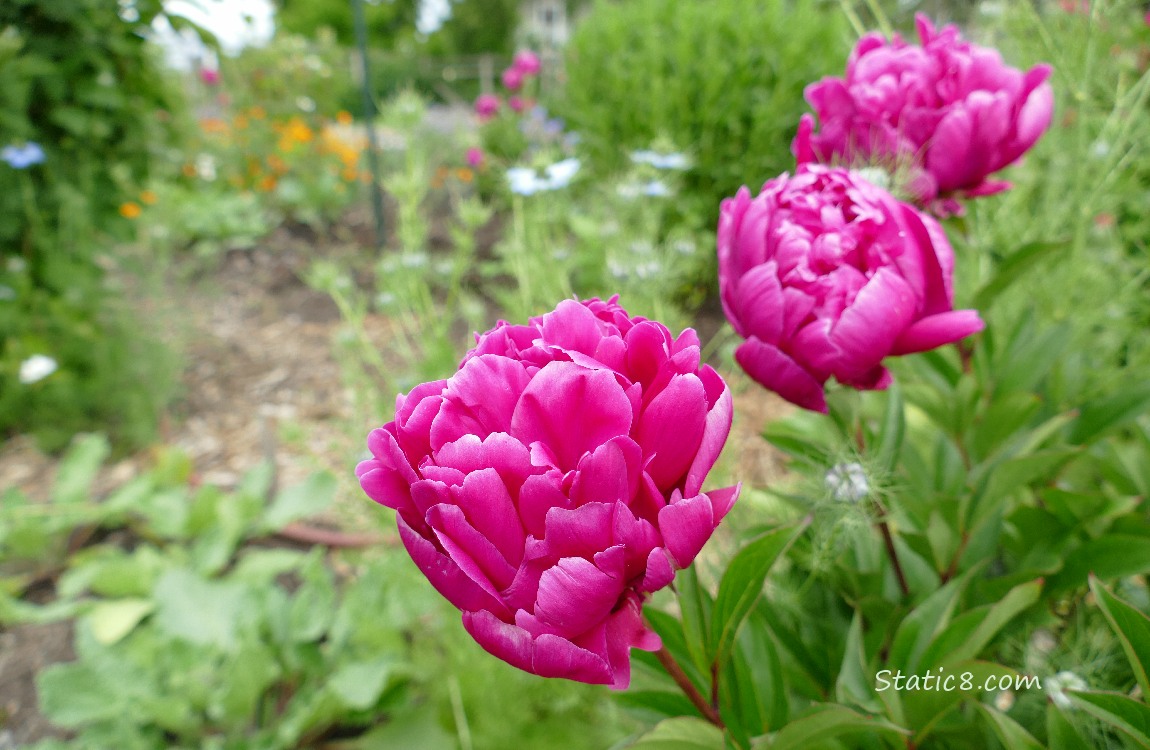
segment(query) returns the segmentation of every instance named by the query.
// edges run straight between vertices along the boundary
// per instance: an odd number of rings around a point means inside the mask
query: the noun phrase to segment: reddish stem
[[[711,705],[703,696],[665,647],[661,647],[655,654],[660,663],[690,701],[709,722],[725,731],[725,725],[716,707]]]

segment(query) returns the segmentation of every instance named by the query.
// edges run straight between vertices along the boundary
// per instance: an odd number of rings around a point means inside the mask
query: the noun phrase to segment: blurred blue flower
[[[579,159],[575,158],[569,158],[546,167],[546,171],[550,185],[550,189],[556,189],[566,187],[578,172],[581,166]]]
[[[563,132],[565,124],[564,119],[556,117],[546,120],[543,126],[544,132],[549,135],[558,135]]]
[[[569,158],[550,165],[545,168],[546,177],[541,177],[533,168],[519,167],[508,169],[506,173],[510,189],[515,194],[529,196],[542,191],[550,191],[564,188],[568,186],[581,167],[580,161],[575,158]]]
[[[45,159],[45,153],[39,144],[30,141],[20,146],[10,145],[0,149],[0,158],[16,169],[24,169],[34,165],[42,163]]]

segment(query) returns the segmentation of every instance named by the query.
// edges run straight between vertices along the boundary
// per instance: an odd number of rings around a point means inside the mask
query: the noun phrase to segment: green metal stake
[[[363,7],[363,0],[351,0],[353,10],[355,31],[361,64],[362,76],[362,104],[367,133],[368,148],[367,157],[372,187],[372,200],[377,248],[383,248],[385,241],[385,226],[382,189],[380,183],[380,177],[377,136],[374,124],[375,109],[370,80],[370,70],[367,45],[367,31]]]

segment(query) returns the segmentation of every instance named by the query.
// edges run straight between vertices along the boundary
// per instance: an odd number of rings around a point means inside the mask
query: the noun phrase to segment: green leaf
[[[1128,534],[1109,534],[1089,541],[1067,555],[1062,569],[1048,580],[1047,590],[1051,594],[1086,585],[1088,575],[1092,573],[1100,579],[1107,580],[1150,572],[1150,538]]]
[[[130,633],[142,619],[152,612],[155,606],[151,600],[131,598],[99,602],[88,612],[87,617],[94,638],[101,644],[112,645]]]
[[[891,472],[898,461],[906,431],[905,406],[900,386],[896,382],[891,384],[886,394],[887,402],[879,437],[878,450],[876,454],[876,458],[880,466]]]
[[[818,704],[805,716],[789,723],[767,741],[759,740],[751,746],[757,750],[808,750],[822,746],[823,742],[846,735],[861,733],[897,736],[909,734],[907,730],[881,719],[864,715],[843,706],[833,704]]]
[[[930,595],[902,620],[896,633],[890,651],[889,664],[913,674],[918,668],[920,658],[930,644],[949,624],[958,599],[973,571],[969,571],[960,578],[952,580]]]
[[[1071,443],[1087,446],[1108,431],[1139,416],[1150,408],[1150,381],[1124,387],[1115,394],[1086,403],[1081,407],[1078,418],[1071,424],[1068,438]]]
[[[1081,691],[1083,692],[1068,692],[1066,694],[1075,706],[1106,724],[1116,728],[1127,735],[1143,748],[1150,748],[1150,706],[1119,693]]]
[[[1094,594],[1100,608],[1117,635],[1144,695],[1150,695],[1150,681],[1147,668],[1150,663],[1150,619],[1143,613],[1117,597],[1096,578],[1091,576],[1089,582],[1090,589]]]
[[[1049,750],[1092,750],[1065,715],[1062,709],[1052,702],[1047,705],[1046,724]]]
[[[238,728],[245,726],[254,715],[265,692],[280,676],[281,670],[273,652],[263,644],[254,642],[242,645],[238,652],[228,657],[218,672],[217,687],[212,696],[209,712],[213,717],[218,717]]]
[[[89,491],[99,469],[110,452],[110,446],[107,439],[101,435],[86,435],[77,439],[60,463],[52,493],[52,502],[66,504],[81,503],[92,500]]]
[[[710,651],[720,663],[724,660],[742,623],[760,595],[769,569],[785,551],[805,530],[810,521],[809,518],[797,525],[788,525],[766,532],[748,543],[734,556],[723,575],[715,602],[710,632],[714,639]]]
[[[635,743],[629,746],[633,750],[724,750],[724,740],[722,731],[704,720],[691,717],[677,717],[662,721],[649,732],[640,737]]]
[[[267,531],[277,531],[294,521],[319,514],[328,508],[333,502],[337,485],[335,476],[329,472],[324,471],[311,474],[303,484],[288,488],[280,492],[262,520],[262,527]]]
[[[212,645],[227,651],[234,651],[239,645],[239,631],[249,604],[246,590],[241,584],[205,580],[189,570],[173,569],[164,573],[157,582],[154,592],[156,606],[155,622],[162,632],[198,645]]]
[[[381,658],[370,661],[351,663],[340,668],[327,683],[328,688],[349,708],[355,710],[366,710],[375,705],[387,684],[395,663],[391,658]]]
[[[1070,246],[1069,241],[1039,241],[1026,244],[1011,253],[995,270],[994,275],[976,292],[973,307],[982,310],[989,308],[997,297],[1023,276],[1029,270],[1046,258]]]
[[[964,612],[930,646],[922,660],[922,666],[929,668],[942,664],[974,659],[1009,622],[1037,601],[1042,593],[1043,581],[1039,579],[1013,587],[998,603]]]
[[[54,723],[63,727],[76,728],[102,720],[113,720],[121,716],[127,707],[125,698],[96,670],[86,663],[74,662],[51,665],[37,675],[37,688],[41,711]]]
[[[840,703],[856,705],[865,710],[878,713],[881,709],[881,704],[873,691],[874,675],[873,670],[869,670],[862,633],[862,616],[857,610],[848,631],[843,660],[836,683],[835,697]]]
[[[977,707],[1005,748],[1012,750],[1047,750],[1027,730],[1007,715],[982,703],[974,702]]]

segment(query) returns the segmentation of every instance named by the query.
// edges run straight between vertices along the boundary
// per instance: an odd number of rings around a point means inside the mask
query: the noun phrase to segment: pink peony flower
[[[220,81],[220,75],[217,69],[205,68],[200,68],[200,77],[203,83],[209,86],[216,86]]]
[[[541,69],[541,62],[538,56],[533,52],[529,50],[523,50],[516,53],[513,60],[512,67],[520,71],[523,75],[528,76],[535,75],[539,73]]]
[[[555,310],[524,325],[501,323],[480,337],[452,377],[418,386],[397,400],[396,419],[369,434],[370,458],[355,469],[366,495],[396,511],[401,538],[414,561],[439,592],[462,611],[463,626],[491,654],[531,673],[623,688],[630,682],[630,649],[657,650],[661,641],[643,622],[640,608],[649,594],[670,584],[676,569],[689,565],[737,498],[738,486],[703,493],[702,486],[726,439],[732,420],[731,392],[712,367],[701,364],[699,340],[690,328],[675,338],[663,324],[630,315],[612,300],[562,301]]]
[[[891,379],[881,361],[887,356],[926,351],[982,330],[983,324],[975,310],[953,311],[953,252],[938,222],[843,169],[810,164],[768,182],[754,199],[745,187],[722,203],[718,234],[720,296],[727,318],[745,342],[736,351],[736,360],[753,379],[800,407],[826,412],[824,385],[830,377],[857,389],[884,389]]]
[[[466,156],[466,163],[473,168],[478,168],[483,165],[485,158],[484,152],[479,147],[471,147],[467,149]]]
[[[851,55],[845,78],[827,78],[806,88],[805,96],[819,118],[820,132],[816,133],[810,115],[804,116],[794,147],[799,162],[877,163],[888,168],[910,167],[910,188],[923,205],[952,194],[971,196],[989,195],[1008,188],[1010,183],[989,181],[989,176],[1018,160],[1043,134],[1052,121],[1053,101],[1049,65],[1038,64],[1025,73],[1004,64],[997,51],[967,43],[952,25],[937,32],[925,15],[915,17],[922,46],[908,44],[897,34],[890,43],[874,32],[861,38]]]
[[[486,121],[491,119],[497,114],[501,104],[500,100],[495,94],[482,94],[475,99],[474,110],[481,121]]]
[[[504,87],[511,91],[518,91],[523,85],[525,78],[525,73],[514,67],[509,67],[502,72],[501,79]]]
[[[511,96],[508,100],[508,105],[511,110],[517,113],[522,113],[527,109],[529,104],[528,101],[518,96]]]

